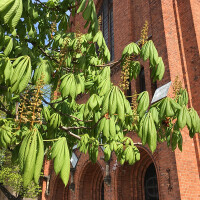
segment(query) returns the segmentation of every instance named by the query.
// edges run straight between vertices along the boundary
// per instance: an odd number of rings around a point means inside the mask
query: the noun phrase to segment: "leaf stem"
[[[57,141],[59,139],[57,138],[55,139],[43,140],[45,142],[53,141]]]

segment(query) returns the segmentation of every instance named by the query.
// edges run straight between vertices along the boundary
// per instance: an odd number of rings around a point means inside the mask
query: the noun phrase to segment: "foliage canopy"
[[[132,106],[128,101],[123,91],[111,82],[111,70],[115,62],[110,62],[110,53],[102,34],[98,27],[98,21],[93,0],[50,0],[46,2],[26,0],[0,0],[0,7],[0,90],[3,98],[0,104],[0,110],[6,114],[0,121],[0,146],[12,150],[13,160],[19,164],[21,174],[23,178],[23,188],[27,187],[32,180],[38,183],[43,163],[44,156],[48,151],[54,162],[55,173],[60,175],[65,185],[67,185],[70,171],[70,159],[73,147],[76,143],[81,152],[88,152],[92,162],[96,162],[100,145],[104,147],[105,160],[109,160],[113,150],[121,164],[125,162],[133,164],[140,159],[140,153],[133,140],[125,135],[131,131],[138,135],[141,139],[142,145],[147,144],[153,153],[156,149],[157,142],[167,141],[167,145],[175,150],[177,146],[182,150],[182,140],[181,129],[187,126],[191,137],[200,132],[200,120],[196,111],[192,108],[188,108],[188,95],[186,90],[176,86],[174,98],[165,98],[150,106],[148,91],[145,91],[138,95],[133,95]],[[140,60],[149,60],[149,64],[153,81],[158,81],[162,79],[165,70],[163,61],[151,40],[147,41],[145,37],[137,44],[133,42],[124,48],[121,59],[117,63],[121,65],[124,78],[121,88],[126,89],[127,80],[136,79],[140,72]],[[86,22],[87,34],[81,34],[78,30],[76,33],[70,32],[70,18],[77,14],[81,13]],[[46,98],[43,89],[51,85],[51,98]],[[82,95],[88,95],[87,103],[80,104],[78,100]]]

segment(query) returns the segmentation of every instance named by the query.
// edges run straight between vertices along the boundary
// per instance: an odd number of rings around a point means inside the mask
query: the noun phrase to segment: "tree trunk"
[[[0,189],[3,193],[8,199],[9,200],[23,200],[23,197],[20,195],[17,196],[19,197],[16,197],[9,192],[3,185],[4,184],[0,183]]]

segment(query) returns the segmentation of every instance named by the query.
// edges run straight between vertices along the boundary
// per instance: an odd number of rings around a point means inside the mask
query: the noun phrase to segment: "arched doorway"
[[[104,189],[103,174],[101,169],[98,163],[94,164],[92,163],[88,163],[83,171],[83,172],[80,179],[79,198],[79,199],[84,200],[104,200]]]
[[[153,158],[150,152],[144,148],[140,147],[138,147],[139,151],[140,151],[141,157],[140,161],[135,163],[134,165],[130,165],[126,163],[118,169],[117,184],[118,182],[117,192],[118,200],[159,200],[158,185],[157,180],[156,169],[155,167]],[[154,184],[153,186],[150,184]]]

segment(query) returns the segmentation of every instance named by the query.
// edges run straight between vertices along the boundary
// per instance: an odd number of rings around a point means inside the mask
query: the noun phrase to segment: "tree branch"
[[[8,87],[4,85],[0,85],[1,90],[3,91],[7,91]]]
[[[121,58],[120,60],[109,63],[102,65],[96,65],[96,67],[104,67],[108,66],[113,67],[120,63],[121,62]]]
[[[59,6],[55,6],[55,8],[48,7],[45,3],[40,1],[41,0],[34,0],[39,3],[44,7],[50,10],[56,11],[55,10],[59,11],[66,12],[65,10],[61,10]],[[79,4],[75,4],[74,6],[70,6],[66,9],[69,10],[70,10],[77,7]]]
[[[73,133],[67,129],[67,127],[62,126],[59,128],[65,131],[70,135],[78,139],[79,140],[81,140],[81,137]]]
[[[58,60],[54,58],[45,52],[45,50],[41,47],[37,46],[38,49],[47,57],[53,61],[54,61],[59,64]],[[32,42],[32,44],[33,44],[33,43]]]
[[[59,61],[50,55],[46,53],[44,49],[40,46],[38,45],[37,41],[32,41],[28,39],[25,39],[26,41],[30,43],[35,47],[36,47],[41,51],[43,55],[47,57],[51,60],[57,63],[58,65],[59,63]]]
[[[132,143],[135,145],[141,145],[143,144],[138,142],[136,143]],[[106,144],[99,144],[99,146],[104,146]],[[121,143],[124,145],[126,144]]]
[[[2,111],[7,112],[7,110],[2,102],[0,100],[0,103],[2,107]]]
[[[15,119],[15,115],[14,115],[8,110],[6,108],[2,102],[0,100],[0,107],[1,105],[0,110],[4,112],[9,116],[7,117],[14,117]]]
[[[72,129],[76,130],[81,129],[91,129],[91,127],[86,127],[82,126],[78,127],[67,127],[62,126],[62,129],[64,127],[64,129],[62,130],[68,131]]]
[[[47,5],[39,0],[34,0],[37,2],[44,6],[44,7],[49,8]]]
[[[65,131],[70,135],[73,137],[78,138],[76,139],[81,140],[81,137],[75,134],[70,131],[69,131],[67,127],[61,126],[60,128]],[[135,145],[142,145],[142,143],[138,142],[136,143],[133,144]],[[103,146],[106,144],[99,144],[99,146]],[[124,145],[126,144],[121,143]]]
[[[98,124],[100,121],[100,120],[104,118],[104,116],[103,116],[91,127],[86,127],[82,126],[78,127],[64,127],[65,129],[65,131],[69,131],[71,129],[76,129],[74,130],[81,129],[90,129],[90,130],[95,128]]]
[[[46,101],[43,97],[42,99],[44,102],[45,103],[49,105],[53,105],[59,103],[60,103],[67,99],[69,97],[65,97],[67,98],[64,98],[61,100],[53,102],[50,102]]]
[[[5,188],[1,182],[0,185],[0,189],[3,193],[8,199],[9,200],[21,200],[24,198],[20,195],[17,197],[16,197],[10,193],[6,187]]]

